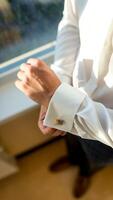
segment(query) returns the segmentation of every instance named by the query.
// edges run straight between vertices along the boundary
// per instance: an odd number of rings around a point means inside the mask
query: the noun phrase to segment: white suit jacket
[[[50,101],[44,123],[47,126],[68,132],[82,137],[88,139],[96,139],[112,147],[113,147],[113,0],[69,0],[65,0],[63,16],[58,28],[58,33],[56,49],[55,60],[51,68],[52,68],[62,81],[61,85],[58,87]]]

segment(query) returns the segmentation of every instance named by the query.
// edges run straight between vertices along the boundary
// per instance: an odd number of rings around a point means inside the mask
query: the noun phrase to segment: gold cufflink
[[[55,120],[57,125],[63,125],[64,124],[64,120],[60,119],[57,119]]]

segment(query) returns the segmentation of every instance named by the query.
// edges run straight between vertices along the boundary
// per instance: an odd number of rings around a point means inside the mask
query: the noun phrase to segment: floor
[[[71,167],[62,172],[55,174],[51,173],[48,169],[49,164],[60,156],[66,154],[66,148],[63,140],[60,140],[30,154],[22,158],[17,161],[20,168],[20,172],[1,181],[0,182],[0,200],[76,200],[72,195],[72,189],[73,185],[78,169],[74,167]],[[100,171],[92,178],[92,182],[90,187],[88,191],[80,200],[113,200],[113,167],[109,167]]]

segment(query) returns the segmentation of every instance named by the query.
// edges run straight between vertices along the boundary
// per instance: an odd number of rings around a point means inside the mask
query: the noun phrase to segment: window
[[[63,0],[9,0],[0,0],[0,64],[11,59],[15,57],[23,54],[29,51],[55,40],[56,36],[58,23],[60,20],[62,15],[63,5]]]

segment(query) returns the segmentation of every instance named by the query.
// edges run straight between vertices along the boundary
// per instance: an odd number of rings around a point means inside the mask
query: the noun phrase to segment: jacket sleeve
[[[47,126],[77,135],[83,138],[88,139],[92,139],[97,140],[103,143],[112,147],[113,147],[113,110],[111,109],[106,108],[103,104],[93,101],[81,88],[75,88],[70,85],[66,83],[62,83],[57,89],[52,98],[51,99],[46,115],[44,123]]]
[[[58,30],[56,46],[55,53],[55,57],[54,62],[51,66],[51,69],[57,74],[61,81],[71,84],[71,79],[73,71],[74,65],[75,67],[75,62],[79,51],[80,43],[79,33],[78,16],[76,8],[76,1],[70,0],[65,0],[64,7],[63,16],[61,22],[59,23]]]

